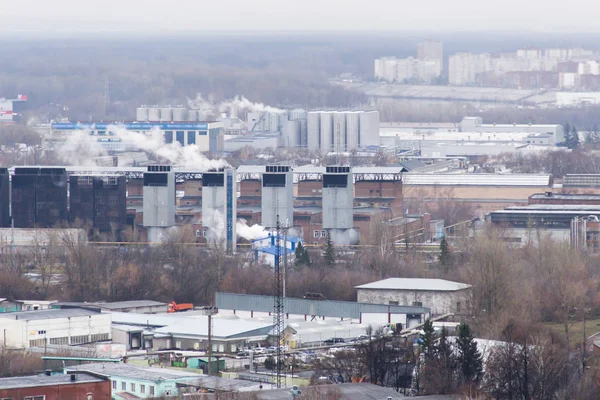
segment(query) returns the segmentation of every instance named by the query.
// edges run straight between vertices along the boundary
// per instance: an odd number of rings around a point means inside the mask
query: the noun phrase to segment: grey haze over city
[[[516,400],[600,400],[600,33],[598,1],[361,0],[0,0],[0,399],[49,400],[85,399],[362,400]]]
[[[573,0],[568,3],[568,13],[565,13],[565,3],[554,1],[532,0],[506,0],[499,4],[470,0],[430,0],[409,2],[388,0],[376,0],[367,2],[356,0],[304,0],[268,0],[246,1],[241,0],[209,1],[177,0],[166,2],[158,0],[114,0],[96,1],[57,0],[53,1],[23,0],[16,2],[5,1],[0,8],[0,32],[7,34],[12,32],[51,33],[120,31],[157,34],[161,31],[173,32],[200,31],[305,31],[417,31],[421,32],[494,30],[506,32],[598,32],[598,26],[593,16],[600,15],[600,4],[589,0]]]

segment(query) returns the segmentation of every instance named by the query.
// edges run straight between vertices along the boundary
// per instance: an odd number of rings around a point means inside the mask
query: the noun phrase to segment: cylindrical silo
[[[359,113],[355,111],[350,112],[346,113],[346,126],[347,150],[350,151],[354,150],[358,148],[359,126]]]
[[[187,121],[188,119],[187,113],[187,109],[182,107],[176,107],[175,109],[174,107],[172,111],[173,115],[173,121]]]
[[[325,111],[320,113],[320,118],[321,123],[320,130],[321,134],[320,141],[320,147],[321,151],[325,153],[333,150],[333,112]]]
[[[365,111],[360,113],[359,120],[359,147],[376,146],[380,146],[379,131],[379,111]]]
[[[154,121],[152,122],[160,121],[160,108],[156,107],[150,107],[148,111],[148,121]]]
[[[306,110],[302,109],[294,109],[290,111],[289,112],[289,120],[292,120],[303,119],[307,118],[307,114]]]
[[[198,121],[198,111],[196,110],[189,110],[188,112],[188,116],[187,120],[190,121]]]
[[[342,111],[338,111],[333,113],[333,151],[338,152],[342,152],[346,151],[346,113]]]
[[[320,112],[316,111],[312,111],[307,114],[307,148],[312,151],[319,150],[320,144]]]
[[[170,107],[164,107],[160,109],[160,121],[167,122],[173,121],[173,109]]]
[[[136,121],[142,122],[143,121],[148,121],[149,115],[149,109],[146,107],[138,107],[136,110]]]
[[[269,128],[270,132],[279,132],[281,127],[280,128],[280,123],[279,114],[277,113],[270,113],[269,116]]]

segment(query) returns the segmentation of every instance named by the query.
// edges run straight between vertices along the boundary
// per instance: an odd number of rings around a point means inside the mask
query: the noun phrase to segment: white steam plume
[[[188,108],[198,110],[225,113],[232,117],[238,116],[242,110],[253,112],[264,112],[275,113],[282,112],[283,110],[257,102],[253,102],[241,95],[237,95],[230,99],[217,103],[212,100],[210,95],[208,99],[204,99],[201,93],[198,93],[195,99],[188,99]]]
[[[251,226],[248,226],[245,220],[238,220],[236,226],[236,230],[237,236],[241,237],[249,241],[257,239],[264,238],[269,236],[269,232],[265,228],[258,224],[255,224]]]
[[[65,142],[59,145],[57,149],[57,154],[61,161],[71,165],[88,166],[92,166],[96,165],[94,158],[107,155],[106,151],[94,137],[90,136],[88,131],[74,131],[68,133],[69,136]]]

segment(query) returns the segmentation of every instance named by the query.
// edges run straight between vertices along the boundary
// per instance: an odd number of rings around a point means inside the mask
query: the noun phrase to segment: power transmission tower
[[[283,364],[284,360],[282,348],[283,344],[285,324],[283,286],[283,275],[280,267],[281,263],[281,243],[280,239],[281,229],[279,215],[277,215],[276,224],[276,250],[274,272],[274,301],[273,324],[274,325],[273,336],[275,340],[276,351],[274,359],[274,369],[275,375],[272,381],[272,386],[278,388],[285,387],[286,383],[285,369]],[[284,258],[286,252],[284,250]]]

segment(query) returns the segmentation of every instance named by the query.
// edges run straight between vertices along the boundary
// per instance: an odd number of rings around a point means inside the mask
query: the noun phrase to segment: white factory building
[[[80,309],[52,309],[48,310],[0,313],[0,330],[3,334],[3,342],[8,347],[17,348],[43,347],[47,345],[78,345],[103,341],[110,341],[112,337],[111,332],[111,314],[102,313],[98,310]]]
[[[343,152],[355,150],[372,146],[379,146],[379,111],[312,111],[308,113],[307,130],[307,146],[309,150],[318,151],[323,153],[332,152]]]
[[[398,278],[389,278],[382,280],[357,286],[357,303],[385,304],[399,306],[430,307],[432,315],[455,314],[468,314],[471,285],[440,279]]]

